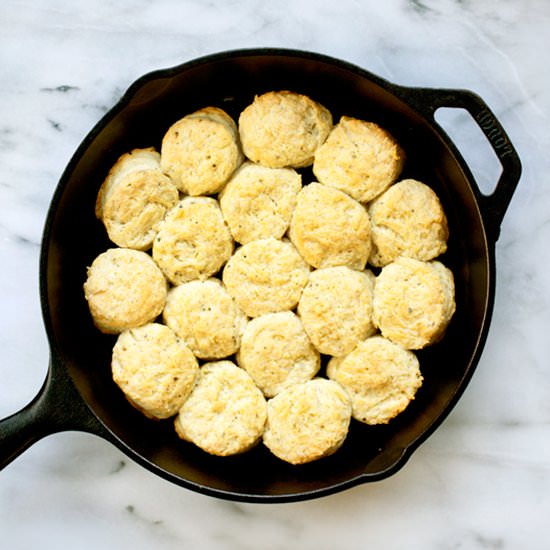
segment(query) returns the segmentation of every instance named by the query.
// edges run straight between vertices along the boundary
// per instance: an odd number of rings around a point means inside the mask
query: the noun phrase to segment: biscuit
[[[244,313],[250,317],[255,317],[268,313],[293,309],[297,305],[303,288],[307,282],[310,269],[292,244],[287,240],[278,240],[271,237],[250,242],[237,249],[226,265],[223,271],[223,281],[229,293],[235,300]]]
[[[307,334],[320,353],[336,356],[341,356],[351,351],[357,343],[376,332],[372,321],[372,300],[374,275],[370,272],[360,272],[342,266],[313,270],[299,302],[297,310]]]
[[[242,244],[258,239],[270,237],[281,238],[287,230],[296,202],[297,195],[301,188],[301,176],[295,170],[287,168],[270,168],[249,162],[246,162],[236,171],[221,193],[219,199],[222,212],[234,239]]]
[[[292,311],[269,313],[251,320],[244,331],[240,348],[237,354],[237,363],[249,373],[256,384],[262,391],[266,397],[272,397],[288,386],[310,380],[316,375],[320,367],[320,356],[310,341],[299,318]]]
[[[223,217],[218,203],[215,199],[207,197],[185,197],[172,209],[168,212],[163,222],[159,225],[158,232],[153,244],[152,255],[168,279],[175,285],[197,279],[204,280],[219,271],[223,265],[229,258],[233,250],[233,240]]]
[[[163,320],[185,343],[198,358],[205,359],[217,359],[229,356],[235,353],[240,346],[242,334],[246,325],[247,319],[218,279],[211,278],[205,281],[193,281],[179,285],[169,290],[163,314]]]
[[[287,91],[272,91],[255,97],[254,101],[241,112],[238,123],[241,142],[245,155],[254,162],[273,168],[291,167],[295,168],[306,167],[312,164],[315,152],[327,137],[332,127],[332,115],[326,108],[305,95]]]
[[[200,368],[195,387],[181,408],[175,420],[175,428],[178,435],[183,439],[191,442],[210,454],[221,456],[233,455],[247,451],[260,440],[266,423],[266,400],[247,372],[228,361],[220,361],[205,364]]]
[[[353,418],[369,425],[385,424],[404,410],[415,396],[423,381],[418,359],[413,352],[405,349],[381,336],[373,336],[362,341],[346,356],[331,359],[327,366],[327,377],[342,385],[351,397]]]
[[[425,261],[432,260],[447,250],[448,228],[447,220],[441,204],[435,192],[424,183],[411,179],[405,179],[394,184],[369,204],[367,208],[371,222],[372,248],[369,263],[378,267],[386,265],[401,255]]]
[[[103,222],[110,240],[118,246],[143,250],[149,249],[152,245],[159,224],[168,210],[178,202],[179,196],[178,190],[169,178],[160,171],[160,155],[152,148],[135,149],[120,156],[109,172],[101,186],[97,196],[95,211],[98,218]]]
[[[325,142],[316,152],[313,167],[313,172],[319,181],[337,188],[361,202],[367,202],[373,199],[396,181],[403,167],[405,155],[403,150],[393,137],[384,129],[374,123],[349,117],[343,116],[333,129]]]
[[[454,282],[452,272],[439,261],[424,262],[411,258],[401,257],[384,267],[376,279],[373,300],[373,321],[384,336],[407,349],[420,349],[441,339],[455,310]]]
[[[110,248],[96,257],[87,271],[87,278],[83,286],[86,299],[95,325],[101,332],[114,334],[143,325],[155,319],[161,312],[165,304],[167,292],[167,282],[158,266],[146,252],[125,248]]]
[[[267,412],[267,422],[262,441],[272,453],[279,458],[292,464],[301,464],[313,461],[332,454],[340,448],[347,435],[351,418],[351,401],[346,391],[336,382],[321,378],[316,378],[310,381],[289,387],[268,401]]]
[[[126,330],[119,335],[113,349],[111,369],[114,381],[122,390],[130,403],[149,418],[164,419],[176,415],[193,387],[198,370],[198,363],[192,352],[175,334],[171,329],[164,325],[156,323],[150,323],[137,328]]]
[[[371,250],[370,223],[366,208],[346,194],[332,187],[314,182],[301,189],[289,228],[289,238],[307,263],[316,268],[320,268],[343,265],[360,270],[364,269]]]
[[[180,191],[192,196],[213,194],[219,192],[233,173],[243,160],[236,124],[230,116],[221,109],[214,107],[207,107],[184,117],[173,124],[164,135],[161,146],[161,168],[174,182]]]

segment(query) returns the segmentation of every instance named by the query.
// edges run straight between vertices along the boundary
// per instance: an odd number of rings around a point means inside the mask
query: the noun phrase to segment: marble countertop
[[[40,388],[46,372],[49,352],[41,315],[38,288],[38,265],[41,237],[48,206],[60,176],[81,140],[135,79],[150,70],[172,66],[208,53],[237,48],[264,46],[289,47],[319,52],[347,60],[398,84],[470,89],[481,96],[500,119],[522,159],[523,173],[496,244],[497,284],[493,318],[485,349],[471,383],[452,413],[398,473],[388,479],[315,500],[289,504],[255,504],[230,502],[194,493],[158,478],[97,437],[77,432],[60,433],[37,442],[0,473],[0,530],[3,547],[11,550],[72,548],[119,548],[171,550],[178,548],[239,549],[276,548],[493,549],[548,549],[547,525],[550,514],[550,283],[549,268],[550,216],[549,155],[550,75],[547,57],[550,50],[550,4],[541,0],[486,0],[284,1],[235,0],[200,2],[193,0],[132,0],[87,2],[3,0],[0,4],[0,251],[3,267],[0,273],[0,419],[28,404]],[[494,160],[455,112],[445,112],[442,121],[456,139],[481,186],[489,190],[499,176]]]

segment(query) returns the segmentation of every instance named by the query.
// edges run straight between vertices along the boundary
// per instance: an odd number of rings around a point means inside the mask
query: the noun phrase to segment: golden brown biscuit
[[[299,318],[291,310],[277,313],[269,313],[251,320],[244,331],[240,348],[237,355],[237,363],[248,372],[266,397],[272,397],[287,387],[292,385],[310,380],[316,375],[320,367],[320,356],[309,339]]]
[[[332,454],[340,448],[347,435],[351,417],[351,401],[349,395],[338,383],[322,378],[316,378],[307,382],[290,386],[268,401],[267,414],[267,423],[263,438],[264,443],[275,456],[292,464],[301,464],[313,461]]]
[[[423,381],[418,360],[415,354],[388,340],[381,336],[374,336],[360,342],[348,355],[331,359],[327,367],[327,376],[342,385],[351,397],[352,405],[352,417],[367,424],[385,424],[404,410],[413,398]]]
[[[104,224],[110,240],[119,246],[142,250],[146,250],[151,247],[158,228],[167,211],[177,203],[179,198],[178,190],[169,178],[160,171],[160,155],[152,148],[146,149],[135,149],[122,155],[113,166],[101,186],[96,199],[96,215]]]
[[[231,255],[233,248],[233,240],[223,217],[218,203],[215,199],[207,197],[185,197],[168,213],[163,221],[159,226],[157,235],[154,241],[152,253],[153,257],[168,279],[174,284],[180,284],[196,279],[204,280],[218,272]]]
[[[246,162],[235,172],[221,193],[219,199],[223,215],[235,240],[242,244],[258,239],[270,237],[281,238],[287,230],[296,202],[297,195],[301,188],[301,176],[295,170],[287,168],[274,169],[249,162]]]
[[[84,284],[84,292],[94,323],[102,332],[114,334],[143,325],[155,319],[161,312],[165,304],[168,285],[160,269],[149,255],[145,252],[124,248],[111,248],[96,257],[87,272],[87,279]]]
[[[319,181],[345,192],[360,202],[367,202],[373,199],[396,181],[403,167],[405,154],[401,147],[387,131],[375,123],[344,116],[333,129],[325,142],[316,152],[313,171]]]
[[[226,265],[223,271],[223,281],[228,291],[247,316],[254,317],[267,313],[293,309],[299,301],[302,290],[307,282],[310,269],[290,242],[286,240],[278,240],[271,237],[250,242],[237,249]]]
[[[235,353],[241,344],[241,337],[246,325],[247,319],[218,279],[211,278],[205,281],[193,281],[176,286],[169,290],[163,314],[164,322],[180,337],[196,356],[202,359],[217,359],[229,356]]]
[[[266,400],[247,372],[228,361],[219,361],[220,362],[207,363],[200,368],[198,378],[193,390],[181,408],[175,420],[176,431],[181,438],[193,443],[208,453],[220,456],[234,455],[248,450],[260,440],[265,427],[266,417]]]
[[[379,327],[382,335],[407,349],[420,349],[441,339],[455,310],[454,282],[452,272],[438,261],[424,262],[402,256],[382,269],[375,282],[373,302],[373,318],[375,325]]]
[[[298,304],[298,312],[308,336],[320,353],[336,356],[340,356],[350,352],[358,342],[373,334],[375,330],[372,320],[373,273],[369,272],[361,272],[342,266],[320,269],[312,272]]]
[[[230,116],[221,109],[214,107],[207,107],[184,117],[173,124],[163,137],[161,148],[161,166],[163,171],[170,176],[180,191],[192,196],[213,194],[219,192],[233,173],[243,160],[236,124]]]
[[[298,168],[312,165],[314,153],[325,140],[332,127],[332,115],[326,108],[305,95],[287,91],[273,91],[255,97],[254,101],[241,112],[239,119],[239,131],[244,153],[251,161],[273,168],[293,167]]]
[[[130,403],[150,418],[165,419],[176,414],[191,391],[198,371],[198,363],[192,352],[175,334],[171,329],[164,325],[156,323],[150,323],[137,328],[126,330],[119,335],[113,349],[111,369],[114,381],[122,390]]]
[[[432,260],[447,250],[448,229],[447,220],[439,199],[433,190],[421,182],[411,179],[406,179],[394,184],[369,204],[368,208],[371,224],[372,241],[373,245],[369,261],[372,265],[380,267],[386,265],[401,255],[425,261]]]
[[[295,209],[290,223],[289,234],[290,239],[307,263],[316,268],[322,268],[341,265],[360,270],[364,269],[371,250],[370,223],[366,208],[344,193],[332,187],[313,182],[300,191]]]

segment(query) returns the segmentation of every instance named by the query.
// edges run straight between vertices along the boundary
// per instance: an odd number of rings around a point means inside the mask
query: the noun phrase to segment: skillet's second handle
[[[46,379],[39,393],[29,404],[19,411],[4,419],[0,420],[0,471],[34,443],[46,436],[55,433],[68,430],[86,431],[102,435],[104,429],[88,409],[66,373],[50,366]]]
[[[511,200],[520,178],[522,169],[519,157],[501,124],[481,97],[469,90],[445,89],[421,89],[409,88],[407,93],[413,96],[415,105],[423,112],[433,119],[436,110],[442,107],[463,108],[470,114],[489,142],[501,165],[502,172],[493,192],[487,195],[483,194],[478,190],[482,213],[489,237],[495,242],[498,238],[502,221]]]

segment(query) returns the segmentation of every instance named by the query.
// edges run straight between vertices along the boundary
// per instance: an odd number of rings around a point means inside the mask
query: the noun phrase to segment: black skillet
[[[461,396],[479,360],[488,331],[494,299],[495,271],[494,247],[504,215],[520,176],[521,163],[505,132],[486,104],[475,94],[462,90],[407,88],[390,83],[355,66],[321,55],[291,50],[258,49],[219,53],[141,77],[83,140],[63,174],[51,202],[43,236],[40,264],[41,305],[51,351],[48,373],[41,391],[27,407],[0,422],[0,468],[6,465],[34,442],[51,433],[73,429],[96,434],[111,442],[139,464],[174,483],[202,493],[239,501],[276,502],[310,499],[389,476],[402,467],[415,449],[439,426]],[[431,185],[440,197],[450,221],[449,251],[441,259],[455,272],[457,311],[442,342],[419,353],[425,383],[408,409],[386,426],[371,427],[354,422],[344,445],[335,455],[307,465],[291,466],[275,458],[261,445],[244,455],[222,458],[211,456],[177,438],[170,421],[152,422],[130,407],[110,378],[110,352],[115,339],[99,333],[93,326],[82,290],[88,264],[110,244],[101,225],[94,217],[94,199],[105,174],[119,155],[135,147],[159,146],[162,135],[175,120],[203,106],[217,105],[235,117],[259,93],[283,88],[306,94],[330,108],[336,121],[343,114],[377,122],[392,133],[405,148],[408,158],[403,177],[413,177]],[[433,117],[439,107],[465,108],[486,136],[503,169],[493,193],[483,196],[461,155]]]

